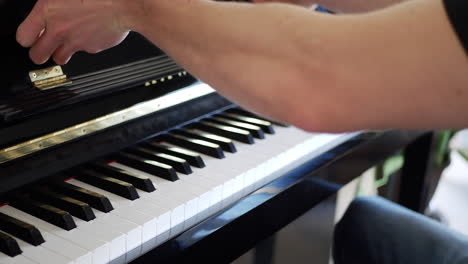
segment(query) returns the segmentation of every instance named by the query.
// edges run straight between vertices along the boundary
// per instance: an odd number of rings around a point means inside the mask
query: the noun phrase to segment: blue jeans
[[[359,198],[352,202],[341,221],[336,225],[334,236],[333,255],[336,264],[433,264],[455,264],[468,263],[468,238],[449,229],[445,226],[433,220],[378,197],[371,197],[367,198]]]

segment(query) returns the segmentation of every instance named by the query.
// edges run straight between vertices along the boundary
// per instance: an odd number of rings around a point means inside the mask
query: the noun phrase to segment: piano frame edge
[[[390,156],[410,145],[418,139],[432,133],[427,131],[385,131],[381,132],[368,132],[359,135],[306,162],[252,193],[198,224],[165,242],[146,254],[131,262],[132,264],[145,263],[227,263],[236,259],[259,243],[290,223],[298,217],[335,193],[343,186],[360,175],[366,170],[380,163]]]

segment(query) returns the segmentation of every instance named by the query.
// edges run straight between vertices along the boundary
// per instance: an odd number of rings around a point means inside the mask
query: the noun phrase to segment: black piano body
[[[136,33],[132,33],[122,45],[99,54],[93,55],[79,53],[62,69],[72,83],[65,86],[42,90],[35,87],[29,77],[30,72],[55,66],[50,60],[45,66],[36,66],[27,58],[27,50],[19,46],[14,40],[15,29],[32,7],[35,1],[11,1],[1,0],[0,5],[1,18],[5,33],[0,38],[7,46],[0,52],[8,67],[2,78],[3,82],[0,92],[0,198],[3,203],[11,202],[35,188],[62,179],[61,173],[168,133],[233,109],[238,109],[236,105],[219,95],[206,85],[199,82],[160,50]],[[342,141],[317,153],[311,158],[302,160],[270,181],[257,185],[255,189],[224,207],[171,236],[168,241],[159,241],[158,246],[135,260],[135,264],[157,261],[161,263],[197,263],[203,261],[218,263],[231,261],[337,191],[340,187],[358,176],[364,171],[428,134],[422,131],[363,131],[351,135]]]

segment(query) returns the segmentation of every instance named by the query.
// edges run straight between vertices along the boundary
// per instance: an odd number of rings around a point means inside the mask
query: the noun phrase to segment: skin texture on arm
[[[74,10],[80,14],[83,5],[92,5],[100,1],[62,0],[39,0],[39,3],[54,3],[54,10],[44,7],[47,11],[36,11],[37,18],[29,18],[18,30],[18,41],[26,46],[32,46],[31,55],[36,62],[41,62],[53,54],[58,61],[71,55],[54,52],[44,43],[54,43],[54,47],[67,47],[69,43],[75,43],[75,48],[81,49],[105,47],[108,43],[105,39],[88,36],[79,47],[76,32],[112,33],[110,39],[118,40],[130,30],[138,31],[156,44],[197,77],[215,87],[222,94],[245,107],[311,131],[333,132],[366,129],[405,128],[464,128],[468,122],[459,114],[468,111],[468,60],[450,25],[440,0],[416,0],[379,11],[358,15],[327,15],[311,12],[303,8],[281,4],[267,4],[257,5],[196,0],[160,0],[124,1],[110,9],[94,10],[96,16],[88,15],[88,21],[70,18]],[[39,37],[38,16],[47,20],[45,33]],[[49,19],[54,14],[68,13],[69,20],[59,22]],[[88,27],[78,27],[78,20]],[[102,16],[116,20],[100,20]],[[76,8],[69,8],[71,3],[77,4]],[[63,2],[62,9],[56,8]],[[51,26],[56,22],[58,29]]]

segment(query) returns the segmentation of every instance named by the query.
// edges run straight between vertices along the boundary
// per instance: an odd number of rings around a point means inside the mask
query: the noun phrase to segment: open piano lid
[[[2,76],[2,85],[0,89],[0,146],[6,146],[67,127],[71,125],[98,117],[168,93],[187,86],[196,80],[191,76],[160,50],[140,35],[132,32],[122,44],[106,51],[92,55],[82,52],[75,54],[67,65],[62,66],[63,72],[72,83],[68,85],[46,90],[41,90],[35,87],[30,79],[29,72],[55,66],[52,60],[43,65],[35,65],[29,58],[27,49],[20,46],[15,40],[16,30],[20,23],[25,19],[35,2],[34,0],[0,0],[0,18],[3,28],[0,40],[4,47],[0,52],[5,67]]]

